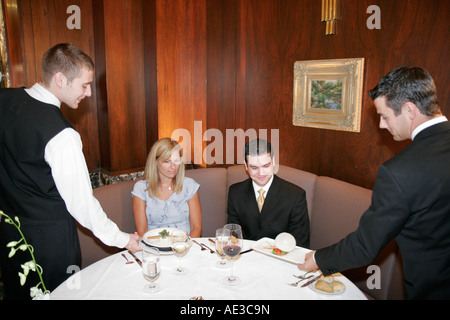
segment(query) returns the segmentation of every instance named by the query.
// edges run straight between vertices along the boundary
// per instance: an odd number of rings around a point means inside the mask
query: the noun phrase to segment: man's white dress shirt
[[[90,178],[85,159],[82,150],[82,143],[81,138],[78,132],[71,128],[66,128],[50,140],[45,147],[45,160],[50,166],[57,189],[65,203],[68,211],[81,225],[91,230],[97,238],[107,245],[123,248],[128,244],[130,238],[129,234],[120,231],[117,225],[107,217],[100,204],[93,194]],[[25,90],[31,97],[45,103],[54,105],[60,108],[61,102],[50,92],[37,82],[33,87]]]
[[[447,121],[447,118],[444,116],[439,116],[423,123],[414,129],[412,133],[411,139],[414,140],[418,133],[427,128],[433,125],[443,122]]]

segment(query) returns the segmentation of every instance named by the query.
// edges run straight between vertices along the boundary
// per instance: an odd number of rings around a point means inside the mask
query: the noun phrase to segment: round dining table
[[[149,282],[143,277],[142,268],[128,251],[123,251],[100,260],[73,274],[49,295],[51,300],[186,300],[193,299],[216,300],[361,300],[367,299],[361,290],[343,275],[339,274],[334,278],[345,284],[345,290],[336,294],[329,294],[315,290],[312,285],[302,286],[313,278],[301,281],[294,275],[302,275],[306,273],[298,268],[296,263],[259,250],[263,244],[259,241],[244,240],[242,251],[252,250],[238,256],[234,262],[233,273],[242,280],[238,286],[228,286],[222,280],[231,273],[231,268],[219,268],[216,264],[221,258],[207,249],[202,250],[200,244],[205,244],[214,251],[214,244],[207,238],[197,238],[186,255],[180,259],[183,267],[187,268],[187,273],[183,275],[175,275],[174,270],[179,264],[178,258],[169,252],[162,253],[160,257],[161,269],[160,277],[156,281],[161,287],[161,291],[154,293],[146,293],[143,289]],[[142,261],[142,252],[135,252],[134,256]],[[127,263],[124,256],[134,263]],[[297,286],[289,285],[299,281]],[[314,276],[320,275],[317,271]]]

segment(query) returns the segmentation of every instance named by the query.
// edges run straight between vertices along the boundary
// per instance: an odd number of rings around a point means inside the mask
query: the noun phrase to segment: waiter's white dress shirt
[[[90,178],[85,159],[82,150],[82,143],[81,138],[78,132],[71,128],[66,128],[50,140],[47,144],[45,150],[45,160],[50,166],[57,189],[65,203],[68,211],[81,225],[91,230],[95,236],[108,246],[115,246],[123,249],[128,243],[130,238],[129,234],[120,231],[117,225],[107,217],[100,204],[93,194]],[[60,108],[61,103],[58,98],[38,83],[32,87],[25,90],[31,97],[45,103],[54,105]]]

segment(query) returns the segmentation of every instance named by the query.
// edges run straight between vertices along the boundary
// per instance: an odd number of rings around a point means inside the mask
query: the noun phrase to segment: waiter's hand
[[[305,262],[302,264],[298,264],[298,268],[305,271],[315,271],[319,269],[315,261],[313,256],[315,252],[316,251],[310,251],[312,252],[308,252],[305,256]]]
[[[126,247],[125,248],[133,252],[141,251],[142,249],[140,245],[139,244],[140,238],[136,231],[134,234],[130,234],[130,239]]]

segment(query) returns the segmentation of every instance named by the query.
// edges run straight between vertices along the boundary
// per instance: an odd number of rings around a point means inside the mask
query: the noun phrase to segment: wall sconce
[[[336,32],[336,22],[340,17],[340,0],[322,0],[322,4],[321,19],[322,22],[326,22],[326,30],[325,34],[328,35],[337,33]]]

